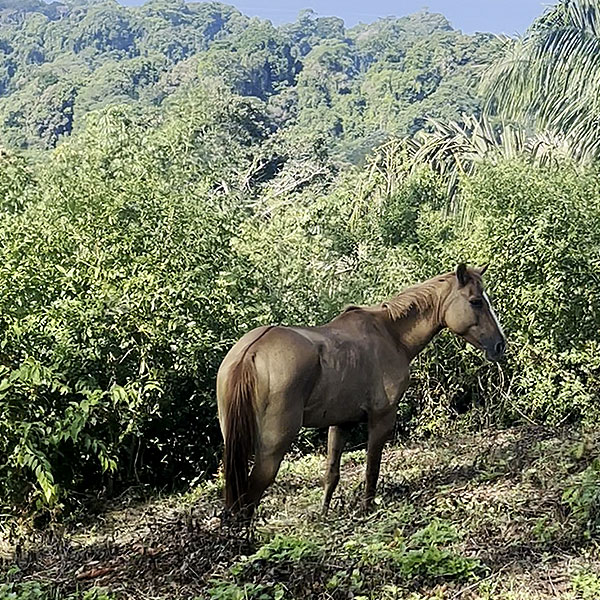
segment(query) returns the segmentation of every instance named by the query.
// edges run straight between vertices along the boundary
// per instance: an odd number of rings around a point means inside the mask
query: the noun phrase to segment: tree
[[[268,22],[252,19],[247,27],[238,35],[232,36],[226,40],[215,43],[202,58],[200,62],[200,77],[217,77],[223,80],[237,93],[248,96],[255,96],[264,100],[288,85],[293,85],[298,68],[292,55],[289,40]]]
[[[564,135],[581,148],[581,155],[597,155],[600,151],[600,138],[598,131],[600,120],[600,2],[596,0],[562,0],[533,23],[524,36],[515,42],[507,41],[505,55],[492,65],[482,81],[482,88],[487,97],[487,111],[507,119],[517,120],[526,127],[541,131],[545,130]]]

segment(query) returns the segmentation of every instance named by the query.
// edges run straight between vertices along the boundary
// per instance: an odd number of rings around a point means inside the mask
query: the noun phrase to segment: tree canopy
[[[139,7],[123,7],[114,0],[43,3],[33,0],[25,2],[0,1],[0,133],[6,145],[17,148],[50,149],[83,125],[88,112],[113,104],[132,104],[142,111],[161,105],[167,98],[211,76],[221,79],[236,94],[256,97],[268,103],[279,126],[287,124],[309,129],[324,121],[326,130],[351,155],[355,147],[368,146],[393,134],[412,134],[426,126],[427,117],[456,118],[463,112],[479,112],[480,104],[475,88],[477,70],[498,50],[500,44],[488,35],[467,36],[453,30],[444,16],[425,12],[407,17],[382,19],[374,23],[346,29],[341,18],[319,17],[311,10],[302,11],[295,22],[275,28],[269,21],[246,17],[232,7],[214,2],[202,3],[179,0],[152,0]]]

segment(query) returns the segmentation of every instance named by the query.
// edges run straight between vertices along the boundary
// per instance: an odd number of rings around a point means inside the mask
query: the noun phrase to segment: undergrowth
[[[360,512],[365,453],[360,449],[344,454],[341,482],[328,515],[320,513],[322,454],[288,456],[275,483],[269,488],[250,530],[231,529],[220,520],[222,477],[203,482],[185,494],[107,513],[97,524],[83,525],[59,546],[41,544],[16,560],[22,570],[12,572],[0,589],[0,600],[136,600],[184,598],[200,600],[457,600],[600,600],[599,488],[600,434],[595,430],[532,428],[517,428],[409,442],[386,449],[374,512]],[[77,579],[82,571],[102,574],[83,582]]]

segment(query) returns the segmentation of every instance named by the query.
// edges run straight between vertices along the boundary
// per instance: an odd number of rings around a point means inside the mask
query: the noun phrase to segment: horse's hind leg
[[[301,414],[292,419],[293,423],[289,423],[267,422],[268,429],[262,434],[258,449],[256,453],[254,465],[250,473],[247,516],[251,516],[261,499],[268,486],[272,484],[278,472],[282,460],[300,429],[302,420]]]
[[[325,479],[325,490],[322,508],[322,512],[326,514],[329,508],[332,496],[339,482],[340,476],[340,465],[341,457],[347,436],[347,429],[342,426],[330,426],[328,433],[328,452]]]

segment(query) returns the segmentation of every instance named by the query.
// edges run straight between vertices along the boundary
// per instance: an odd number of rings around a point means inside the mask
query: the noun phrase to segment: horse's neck
[[[412,361],[429,343],[438,332],[442,330],[444,326],[442,322],[441,311],[445,297],[444,291],[440,290],[440,292],[433,297],[431,306],[424,310],[420,310],[412,309],[407,315],[396,320],[391,323],[392,334],[400,346],[404,348],[408,356],[409,361]]]
[[[408,315],[396,321],[393,325],[393,335],[400,346],[404,348],[408,356],[409,361],[413,360],[427,345],[442,328],[442,325],[434,318],[434,310],[419,313],[413,311]]]

